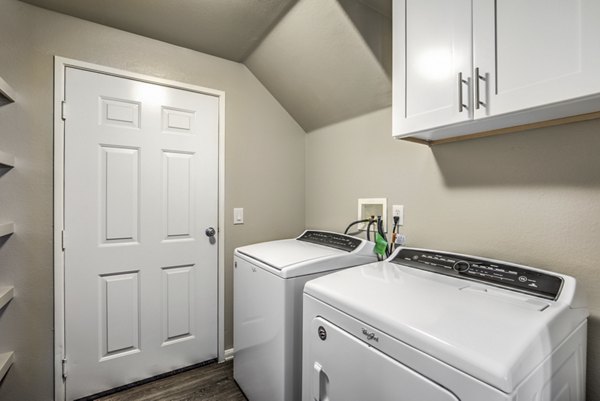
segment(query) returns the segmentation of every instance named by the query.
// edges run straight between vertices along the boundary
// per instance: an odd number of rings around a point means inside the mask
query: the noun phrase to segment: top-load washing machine
[[[234,255],[234,378],[250,401],[295,401],[301,399],[302,293],[306,281],[337,270],[377,261],[373,248],[373,243],[354,237],[331,232],[308,230],[297,238],[256,244],[237,248]]]
[[[515,264],[466,255],[419,249],[401,248],[385,261],[344,270],[309,282],[304,291],[303,378],[303,401],[310,401],[551,401],[585,401],[587,307],[581,289],[572,277]]]

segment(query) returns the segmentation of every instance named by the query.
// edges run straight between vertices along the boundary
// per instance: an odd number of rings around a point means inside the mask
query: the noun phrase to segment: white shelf
[[[10,222],[6,222],[8,223],[0,223],[0,237],[1,237],[14,233],[14,223]]]
[[[12,300],[14,293],[14,287],[0,287],[0,309],[1,309],[11,300]]]
[[[11,103],[15,101],[15,93],[13,89],[0,77],[0,106],[3,106],[7,104]]]
[[[15,101],[15,92],[0,76],[0,106],[6,105]],[[8,352],[0,354],[0,381],[2,380],[13,363],[14,361],[14,352]],[[6,304],[12,300],[14,293],[14,287],[0,287],[0,309],[7,305]],[[13,155],[0,151],[0,167],[14,167],[15,159]],[[0,223],[0,237],[1,237],[14,233],[14,223],[10,222],[6,223]]]
[[[5,352],[7,353],[0,354],[0,380],[2,380],[13,363],[14,361],[14,353],[12,352]]]
[[[14,167],[15,161],[15,159],[13,155],[5,152],[0,151],[0,166]]]

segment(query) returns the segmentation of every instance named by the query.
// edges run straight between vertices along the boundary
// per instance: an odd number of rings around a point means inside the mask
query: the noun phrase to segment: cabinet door
[[[506,113],[567,100],[600,92],[600,16],[600,0],[478,0],[473,2],[473,19],[474,67],[479,69],[480,101],[484,103],[475,112],[475,118]]]
[[[395,135],[399,135],[416,132],[471,119],[469,83],[472,69],[471,34],[471,0],[398,0],[393,3],[393,17],[394,62],[393,71],[393,130]],[[459,84],[459,73],[467,82]],[[460,107],[460,96],[465,107]]]

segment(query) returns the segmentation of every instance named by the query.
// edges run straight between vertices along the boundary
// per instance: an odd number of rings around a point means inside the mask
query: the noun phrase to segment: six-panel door
[[[65,172],[65,339],[68,374],[66,385],[67,399],[74,399],[213,358],[217,356],[217,245],[203,233],[208,226],[217,227],[218,159],[218,97],[72,68],[66,69]]]

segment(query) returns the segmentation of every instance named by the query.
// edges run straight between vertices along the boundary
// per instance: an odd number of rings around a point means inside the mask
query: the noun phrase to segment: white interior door
[[[216,237],[207,237],[205,229],[218,226],[218,97],[67,67],[65,93],[67,113],[65,123],[64,221],[65,238],[65,344],[68,373],[66,381],[66,399],[74,399],[217,357],[217,282],[218,278]]]

